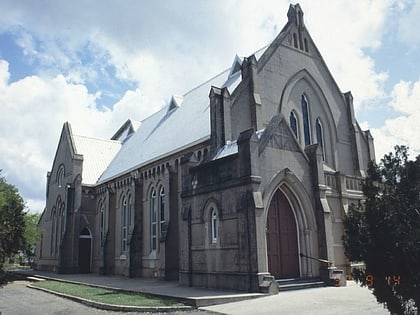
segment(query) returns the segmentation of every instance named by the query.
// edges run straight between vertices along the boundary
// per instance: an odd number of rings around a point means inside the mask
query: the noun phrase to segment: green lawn
[[[172,300],[142,295],[143,294],[121,292],[109,289],[100,288],[87,286],[88,285],[75,284],[48,280],[46,281],[41,281],[33,283],[32,286],[48,289],[57,292],[79,297],[98,302],[116,305],[135,306],[155,307],[166,306],[181,306],[184,305]]]

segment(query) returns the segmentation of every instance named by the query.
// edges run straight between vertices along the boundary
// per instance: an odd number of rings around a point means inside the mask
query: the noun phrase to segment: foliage
[[[411,314],[415,307],[420,308],[420,162],[420,155],[414,161],[408,160],[408,149],[404,146],[395,146],[395,152],[384,156],[379,165],[373,163],[369,165],[367,177],[364,184],[363,190],[366,200],[363,204],[351,206],[344,221],[345,234],[343,238],[346,254],[350,261],[363,261],[367,267],[363,270],[355,270],[352,276],[364,286],[368,286],[372,289],[377,301],[386,305],[389,311],[396,314]]]
[[[25,204],[17,189],[12,185],[7,183],[5,179],[0,176],[0,286],[6,282],[4,266],[6,260],[17,253],[21,249],[24,247],[24,230],[25,228],[24,213]]]
[[[88,286],[86,285],[47,280],[49,281],[42,281],[34,283],[33,286],[46,289],[53,291],[70,295],[98,302],[116,305],[135,306],[146,306],[150,307],[183,305],[172,300],[155,297],[147,296],[137,293],[122,292],[110,289]]]
[[[35,254],[35,248],[36,244],[39,239],[41,232],[38,223],[40,218],[40,214],[36,213],[32,213],[26,212],[24,217],[25,225],[24,239],[25,241],[22,250],[24,257],[28,263],[32,264]]]

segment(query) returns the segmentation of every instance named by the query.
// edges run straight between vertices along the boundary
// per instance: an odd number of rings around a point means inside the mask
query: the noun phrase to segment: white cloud
[[[371,130],[375,140],[376,156],[378,160],[383,157],[383,155],[392,151],[395,145],[407,145],[410,149],[410,153],[412,157],[416,156],[420,154],[420,112],[419,108],[420,100],[420,80],[416,82],[411,82],[401,81],[395,85],[391,94],[392,98],[389,105],[400,115],[394,118],[386,120],[384,126],[380,128],[376,128]]]
[[[9,68],[9,64],[8,62],[4,60],[0,60],[0,89],[5,89],[8,83],[10,77]]]
[[[303,1],[303,9],[307,11],[306,23],[313,38],[339,86],[343,92],[351,90],[354,97],[354,102],[356,110],[360,109],[360,105],[370,99],[384,96],[383,84],[387,78],[387,74],[376,71],[374,61],[366,54],[365,49],[377,49],[381,44],[381,39],[386,29],[386,19],[389,14],[389,7],[393,1],[387,0],[374,0],[372,1],[354,1],[350,4],[346,1]]]
[[[2,111],[0,118],[0,146],[2,150],[0,157],[0,167],[6,172],[10,182],[18,187],[24,197],[34,205],[40,205],[38,198],[42,198],[45,194],[45,185],[46,173],[51,167],[63,122],[70,121],[74,133],[109,138],[122,122],[121,117],[126,115],[125,120],[133,113],[141,115],[150,113],[142,111],[140,106],[136,111],[132,102],[139,103],[138,91],[131,92],[127,91],[125,97],[115,106],[114,111],[109,110],[101,111],[96,108],[97,95],[89,94],[84,85],[68,83],[62,75],[47,79],[36,76],[27,77],[14,83],[9,84],[7,80],[9,76],[8,65],[6,61],[0,59],[0,107]]]
[[[400,8],[403,10],[408,6],[412,6],[410,10],[405,10],[402,15],[399,27],[399,35],[401,40],[406,43],[411,45],[416,44],[417,48],[420,43],[420,32],[417,31],[420,29],[420,1],[409,1],[409,3],[405,3],[403,0],[404,5]]]

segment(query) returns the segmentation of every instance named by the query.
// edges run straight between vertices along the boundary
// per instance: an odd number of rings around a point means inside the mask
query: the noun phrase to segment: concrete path
[[[366,288],[362,288],[353,281],[347,281],[347,287],[329,287],[282,292],[277,295],[264,297],[257,299],[211,306],[200,308],[207,311],[211,311],[226,314],[250,315],[261,314],[289,314],[334,315],[338,314],[343,315],[351,315],[355,314],[362,315],[381,315],[390,314],[383,306],[377,303],[375,298],[371,292]]]

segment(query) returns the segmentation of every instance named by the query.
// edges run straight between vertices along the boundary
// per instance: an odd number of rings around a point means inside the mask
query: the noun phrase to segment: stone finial
[[[295,24],[299,29],[303,29],[305,27],[304,22],[303,16],[303,12],[299,4],[298,3],[294,5],[292,4],[290,4],[289,9],[287,14],[289,22],[290,23],[295,23]]]

